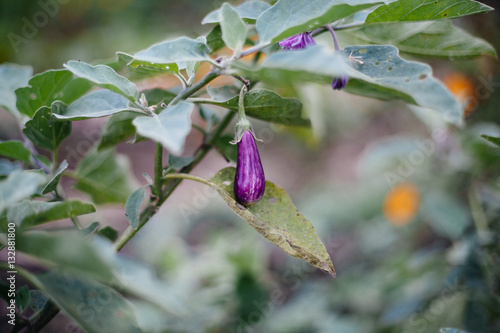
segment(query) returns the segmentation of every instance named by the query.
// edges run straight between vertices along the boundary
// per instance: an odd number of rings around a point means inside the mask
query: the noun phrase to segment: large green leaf
[[[138,326],[134,310],[130,303],[119,293],[115,290],[84,275],[71,273],[49,272],[38,276],[38,280],[41,284],[41,288],[57,305],[67,315],[80,327],[87,332],[112,332],[135,333],[141,332]]]
[[[231,209],[262,235],[290,255],[300,258],[328,273],[335,277],[335,271],[329,255],[310,222],[297,210],[284,190],[270,182],[266,181],[266,187],[264,195],[260,201],[248,207],[244,207],[235,201],[233,191],[233,184],[235,172],[235,168],[229,167],[218,172],[211,180],[212,186],[222,197]]]
[[[134,112],[120,112],[111,116],[105,125],[102,131],[101,138],[98,148],[100,150],[112,147],[134,135],[136,132],[135,126],[131,122],[139,115]]]
[[[95,212],[95,208],[93,204],[84,202],[77,200],[71,200],[59,202],[45,202],[28,200],[20,203],[9,208],[7,216],[8,222],[16,223],[19,227],[25,229],[48,222],[64,219]]]
[[[19,112],[16,106],[16,89],[27,86],[30,78],[32,76],[33,70],[30,66],[23,66],[15,64],[0,64],[0,106],[4,107],[12,114],[19,117]]]
[[[52,151],[56,150],[57,148],[64,139],[70,135],[71,131],[71,123],[66,121],[58,121],[52,117],[54,115],[66,109],[66,106],[56,101],[51,107],[44,106],[37,111],[31,120],[26,123],[23,133],[37,146]]]
[[[463,108],[460,103],[443,84],[432,76],[432,69],[426,64],[404,60],[399,56],[397,47],[391,46],[384,46],[371,45],[367,46],[351,46],[344,49],[345,56],[357,57],[356,61],[351,60],[349,63],[354,71],[349,72],[350,79],[345,91],[360,95],[382,99],[401,99],[409,103],[432,109],[440,113],[446,121],[460,125],[462,121]]]
[[[366,18],[366,23],[395,22],[406,21],[421,21],[456,18],[468,15],[483,13],[494,9],[476,1],[468,0],[400,0],[379,7]]]
[[[156,114],[151,117],[139,117],[134,119],[133,123],[137,130],[138,134],[156,141],[160,143],[166,148],[176,155],[180,155],[183,149],[186,136],[188,135],[191,129],[191,124],[190,115],[194,107],[194,104],[183,101],[173,106],[169,107],[164,110],[157,116]]]
[[[125,203],[129,195],[132,193],[133,189],[137,187],[131,173],[128,159],[123,155],[117,154],[111,149],[92,152],[82,160],[75,175],[77,180],[74,186],[81,191],[89,194],[92,198],[94,203],[98,204],[111,203]]]
[[[30,79],[28,87],[20,88],[16,90],[17,102],[17,107],[20,112],[27,115],[31,118],[40,107],[45,106],[49,106],[56,100],[62,100],[62,91],[67,84],[72,80],[73,76],[71,72],[66,70],[50,70],[37,75]]]
[[[17,235],[16,240],[16,249],[21,252],[28,254],[42,261],[50,264],[54,264],[66,269],[71,269],[85,275],[91,275],[104,281],[108,281],[113,278],[113,273],[112,268],[108,263],[108,259],[94,246],[90,240],[86,240],[75,233],[67,232],[39,232],[25,231]]]
[[[219,12],[221,30],[222,34],[222,38],[226,45],[235,52],[236,55],[240,54],[241,51],[246,39],[247,29],[245,24],[239,15],[229,4],[225,3],[222,7],[220,13]]]
[[[105,117],[113,114],[125,111],[132,111],[138,113],[145,113],[135,107],[131,107],[128,99],[118,94],[108,90],[103,89],[101,90],[94,91],[80,98],[68,106],[65,110],[53,115],[57,118],[63,120],[81,120],[91,118]]]
[[[142,67],[145,69],[150,69],[156,71],[169,71],[178,72],[179,70],[177,63],[191,61],[210,61],[209,55],[210,51],[205,42],[184,37],[183,37],[172,41],[166,41],[152,46],[148,49],[139,52],[133,56],[134,60],[129,63],[130,66],[135,67]]]
[[[484,54],[488,54],[496,57],[496,52],[492,45],[485,41],[477,37],[472,36],[466,31],[453,25],[448,21],[443,21],[433,22],[428,22],[391,23],[365,26],[359,28],[349,29],[344,32],[353,36],[362,41],[374,44],[384,45],[384,44],[396,46],[400,51],[413,54],[420,55],[444,57],[476,57]]]
[[[256,25],[260,44],[268,44],[333,22],[359,11],[383,2],[379,0],[281,0],[273,6],[261,14],[257,20]]]
[[[39,186],[43,184],[46,180],[44,176],[38,173],[32,172],[15,170],[10,173],[8,177],[0,182],[0,215],[4,209],[36,193]]]
[[[124,77],[116,73],[111,67],[104,65],[93,66],[81,61],[70,61],[64,66],[76,75],[86,79],[104,88],[108,89],[125,97],[129,100],[133,102],[137,101],[139,98],[139,94],[136,85]]]
[[[302,117],[302,104],[299,100],[290,98],[284,98],[272,91],[264,89],[256,89],[249,92],[245,95],[244,103],[246,114],[249,116],[266,121],[290,125],[309,126],[310,124],[309,120]],[[221,101],[213,100],[207,101],[207,103],[227,108],[233,111],[237,112],[238,108],[238,101],[239,97],[236,96],[230,99]]]
[[[146,191],[143,186],[132,193],[127,200],[125,207],[125,215],[127,220],[134,229],[138,228],[140,220],[140,210],[144,201],[146,197]]]
[[[43,189],[41,194],[45,194],[50,192],[56,189],[62,175],[62,174],[68,167],[69,166],[66,160],[64,160],[58,168],[55,173],[51,179]],[[54,163],[56,163],[55,160]]]
[[[238,13],[241,18],[250,23],[252,23],[266,10],[270,8],[270,5],[264,2],[260,1],[247,1],[238,6],[234,7],[234,10]],[[221,9],[218,9],[211,12],[204,17],[201,24],[216,23],[220,22],[220,17]]]
[[[19,160],[27,163],[30,161],[31,153],[29,149],[27,149],[21,141],[13,140],[6,141],[0,142],[0,156],[4,156],[13,159]]]

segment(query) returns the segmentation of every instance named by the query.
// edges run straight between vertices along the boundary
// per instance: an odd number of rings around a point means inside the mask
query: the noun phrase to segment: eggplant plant
[[[276,1],[248,1],[236,6],[227,3],[205,16],[202,22],[208,33],[196,38],[180,37],[160,42],[134,54],[117,52],[115,61],[101,64],[72,60],[57,68],[34,74],[31,67],[8,63],[0,65],[0,107],[16,119],[20,139],[8,139],[0,143],[0,242],[9,259],[1,263],[5,271],[28,282],[32,290],[15,287],[19,297],[8,297],[8,304],[13,304],[11,324],[13,333],[25,329],[38,332],[61,310],[82,330],[89,332],[178,332],[180,323],[194,321],[196,299],[179,299],[173,289],[141,263],[119,253],[123,247],[151,221],[183,180],[195,181],[212,188],[237,215],[264,237],[289,255],[299,258],[333,278],[336,272],[329,253],[309,220],[297,208],[283,189],[266,177],[251,122],[270,122],[291,129],[311,129],[311,121],[301,100],[292,95],[295,88],[307,83],[329,86],[332,94],[351,94],[387,101],[401,101],[415,108],[429,109],[452,127],[464,126],[464,106],[441,81],[434,77],[430,65],[406,58],[429,55],[443,58],[497,56],[489,42],[469,34],[452,23],[453,19],[475,14],[486,15],[492,8],[474,0],[411,1],[355,0],[280,0]],[[71,157],[77,148],[65,155],[59,148],[78,121],[108,117],[97,144],[80,159]],[[150,157],[155,171],[141,184],[133,179],[127,158],[114,148],[127,140],[131,144],[149,140],[155,142],[155,154]],[[124,206],[122,213],[130,224],[121,234],[107,225],[105,220],[85,225],[78,217],[96,212],[106,203]],[[220,151],[228,161],[236,162],[236,167],[228,166],[207,179],[191,174],[195,167],[203,168],[205,155],[212,149]],[[176,78],[178,85],[172,89],[142,89],[137,81],[166,76]],[[162,311],[165,321],[160,328],[150,328],[138,304],[146,304]],[[202,143],[187,157],[184,150],[186,138],[194,129],[202,133]],[[29,255],[43,270],[30,271],[15,263],[18,253]],[[65,180],[73,181],[73,188],[88,196],[88,200],[75,199],[65,193],[62,185]],[[234,149],[227,135],[237,114],[233,144],[237,146],[236,160],[228,152]],[[350,40],[362,40],[362,45],[340,45],[337,36],[340,32]],[[72,220],[72,229],[51,227],[51,223],[58,220]],[[192,124],[193,113],[198,113],[205,122],[205,129]],[[230,77],[230,84],[211,86],[218,77]],[[25,317],[25,310],[35,303],[36,312]],[[197,327],[192,332],[209,331],[207,327]],[[126,276],[134,276],[132,284]]]

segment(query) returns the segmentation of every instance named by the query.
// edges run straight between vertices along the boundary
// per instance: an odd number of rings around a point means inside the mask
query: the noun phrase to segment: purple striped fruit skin
[[[263,196],[265,189],[265,177],[258,150],[252,133],[246,129],[237,145],[238,150],[237,155],[236,173],[234,183],[234,192],[237,202],[243,205],[250,205],[259,201]]]
[[[279,43],[280,46],[286,50],[297,50],[304,49],[312,45],[316,44],[313,38],[310,34],[306,32],[307,33],[301,33],[290,37],[280,42]]]

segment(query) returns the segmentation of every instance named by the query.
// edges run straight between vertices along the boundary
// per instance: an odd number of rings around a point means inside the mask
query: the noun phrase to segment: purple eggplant
[[[265,177],[259,154],[253,134],[250,130],[246,130],[241,137],[237,145],[238,150],[237,155],[237,161],[235,178],[234,183],[234,192],[236,200],[243,205],[250,205],[259,201],[263,196],[265,189]]]
[[[279,43],[280,46],[286,50],[297,50],[304,49],[312,45],[316,44],[313,38],[310,34],[306,32],[307,33],[301,33],[288,38],[280,42]]]

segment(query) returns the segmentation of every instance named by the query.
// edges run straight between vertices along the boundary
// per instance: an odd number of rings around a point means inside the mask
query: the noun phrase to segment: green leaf
[[[22,171],[22,167],[21,163],[17,162],[12,162],[6,159],[0,159],[0,177],[7,176],[11,173],[16,170],[18,170]]]
[[[8,158],[22,161],[26,163],[29,163],[31,155],[30,149],[27,149],[21,141],[13,140],[6,141],[0,142],[0,155],[4,156]]]
[[[194,156],[178,156],[171,154],[169,154],[168,159],[168,165],[170,168],[178,170],[190,164],[194,161]]]
[[[29,305],[30,301],[30,292],[27,286],[25,285],[24,285],[16,291],[15,299],[17,308],[22,312]]]
[[[143,114],[143,112],[135,107],[129,107],[129,100],[120,95],[108,90],[97,90],[85,95],[71,104],[62,112],[53,115],[60,120],[82,120],[90,118],[95,118],[108,116],[117,113],[127,111],[131,111]]]
[[[125,206],[125,216],[127,220],[134,229],[138,228],[140,221],[140,211],[143,203],[146,197],[146,192],[145,187],[141,187],[132,193],[128,199]]]
[[[225,47],[225,43],[222,39],[222,31],[220,25],[217,25],[206,37],[207,41],[206,43],[210,50],[210,53],[213,53]]]
[[[38,173],[26,171],[21,171],[15,170],[10,173],[8,177],[0,182],[0,215],[4,210],[4,209],[36,193],[39,186],[45,183],[46,179],[44,176]]]
[[[293,35],[317,28],[348,16],[356,12],[383,2],[379,0],[280,0],[273,6],[261,14],[257,20],[256,25],[260,44],[269,44],[284,39]]]
[[[472,36],[466,31],[453,25],[448,21],[441,21],[437,22],[390,23],[365,26],[358,28],[345,30],[346,33],[366,42],[374,44],[384,45],[384,44],[396,46],[400,51],[413,54],[426,56],[449,57],[474,57],[486,54],[496,57],[496,52],[492,45],[485,41],[477,37]]]
[[[246,115],[255,118],[266,121],[290,125],[305,126],[309,126],[310,124],[309,120],[302,118],[302,104],[299,100],[290,98],[284,98],[272,91],[264,89],[257,89],[249,91],[245,96],[244,102]],[[225,101],[207,101],[207,103],[220,106],[231,110],[237,112],[238,108],[238,101],[239,97],[237,96]]]
[[[139,117],[133,120],[133,123],[137,130],[137,133],[143,136],[154,140],[160,143],[166,148],[170,150],[173,154],[180,155],[183,149],[186,136],[188,135],[191,129],[191,124],[190,115],[195,104],[183,101],[175,105],[167,108],[161,112],[159,116],[155,115],[151,117]]]
[[[216,139],[214,143],[214,144],[223,155],[225,158],[234,162],[237,162],[237,145],[229,143],[234,140],[233,136],[228,134],[224,134]]]
[[[229,4],[225,3],[222,7],[219,15],[220,23],[222,34],[222,38],[226,45],[231,49],[238,55],[241,51],[246,39],[247,29],[245,24],[239,15]]]
[[[66,160],[64,160],[60,165],[59,167],[52,178],[42,190],[42,194],[45,194],[50,192],[56,189],[62,175],[62,174],[68,167],[69,166]]]
[[[59,112],[63,112],[67,107],[59,102],[55,102],[51,107],[44,106],[37,111],[33,117],[33,119],[27,122],[23,131],[23,133],[37,146],[52,151],[56,150],[63,140],[71,134],[71,123],[66,121],[58,121],[51,116]]]
[[[66,70],[50,70],[37,75],[30,79],[28,87],[20,88],[16,90],[17,102],[17,107],[20,112],[32,118],[36,111],[43,106],[50,106],[55,100],[62,100],[62,91],[67,84],[72,80],[73,76],[71,72]]]
[[[29,307],[36,313],[34,314],[38,313],[46,306],[48,299],[40,290],[29,290],[30,298],[30,300]]]
[[[440,333],[467,333],[467,332],[454,328],[441,328],[439,332]]]
[[[172,71],[177,72],[179,71],[178,62],[186,61],[210,61],[209,55],[210,51],[206,44],[199,40],[195,40],[184,37],[171,41],[167,41],[154,45],[148,49],[140,52],[134,55],[134,60],[128,64],[133,67],[139,67],[141,66],[150,68],[154,70]]]
[[[16,223],[18,227],[25,229],[38,225],[53,221],[64,219],[95,212],[96,210],[93,204],[84,202],[77,200],[70,200],[59,202],[49,202],[26,200],[9,208],[7,216],[8,222]]]
[[[357,57],[355,61],[348,62],[353,70],[349,73],[350,79],[345,90],[355,94],[387,100],[400,99],[412,104],[432,109],[439,112],[446,121],[461,125],[462,120],[463,108],[461,104],[442,83],[432,76],[432,69],[426,64],[404,60],[398,54],[398,49],[393,46],[386,46],[371,45],[367,46],[354,46],[346,47],[343,52],[347,56]]]
[[[71,269],[83,275],[91,275],[104,281],[108,281],[112,279],[114,275],[112,269],[108,264],[105,254],[99,252],[99,250],[92,242],[92,240],[87,240],[75,233],[65,232],[23,232],[16,235],[16,250],[25,253],[46,263],[53,264],[65,269]]]
[[[304,260],[316,267],[330,274],[335,277],[335,270],[326,249],[314,230],[310,222],[297,210],[284,190],[270,182],[266,181],[266,187],[264,195],[260,201],[248,207],[243,207],[235,201],[233,191],[233,184],[235,172],[235,168],[229,167],[218,172],[210,181],[214,183],[212,187],[219,193],[230,208],[267,239],[281,248],[284,252]]]
[[[15,64],[8,64],[0,64],[0,106],[4,107],[8,111],[14,116],[19,117],[19,112],[16,106],[16,89],[29,85],[29,80],[33,73],[32,67],[28,66],[23,66]]]
[[[108,89],[125,97],[129,100],[133,102],[137,101],[139,98],[139,94],[136,85],[124,77],[116,73],[111,67],[104,65],[93,66],[81,61],[70,61],[64,66],[76,75],[92,82],[104,88]]]
[[[78,235],[84,238],[86,238],[98,231],[98,230],[100,226],[99,222],[92,222],[90,225],[85,228],[81,229],[78,231]]]
[[[394,22],[407,21],[421,21],[456,18],[469,15],[487,12],[493,10],[493,8],[472,0],[421,0],[417,1],[413,0],[400,0],[379,7],[367,17],[366,23]]]
[[[113,242],[117,239],[118,235],[118,231],[113,228],[109,226],[106,226],[98,231],[98,235],[107,239],[112,242]]]
[[[264,2],[260,1],[247,1],[240,5],[233,8],[239,15],[244,20],[249,23],[254,23],[257,19],[263,12],[271,7],[270,5]],[[220,14],[223,9],[218,9],[211,12],[204,17],[201,24],[216,23],[221,22]]]
[[[79,190],[88,194],[92,197],[93,202],[97,204],[112,203],[121,203],[125,204],[128,197],[132,193],[133,189],[137,187],[130,171],[130,164],[126,156],[114,153],[112,149],[98,151],[93,151],[82,160],[75,175],[77,180],[74,186]]]
[[[98,148],[100,150],[106,149],[112,147],[134,135],[136,132],[135,126],[131,122],[139,115],[134,112],[121,112],[112,115],[105,125],[102,131],[101,138]]]
[[[134,310],[128,301],[115,290],[84,275],[66,273],[50,272],[37,276],[42,289],[66,314],[86,332],[112,332],[135,333],[141,332],[137,324]]]
[[[481,135],[481,137],[494,144],[497,146],[500,146],[500,138],[490,136],[486,135]]]

